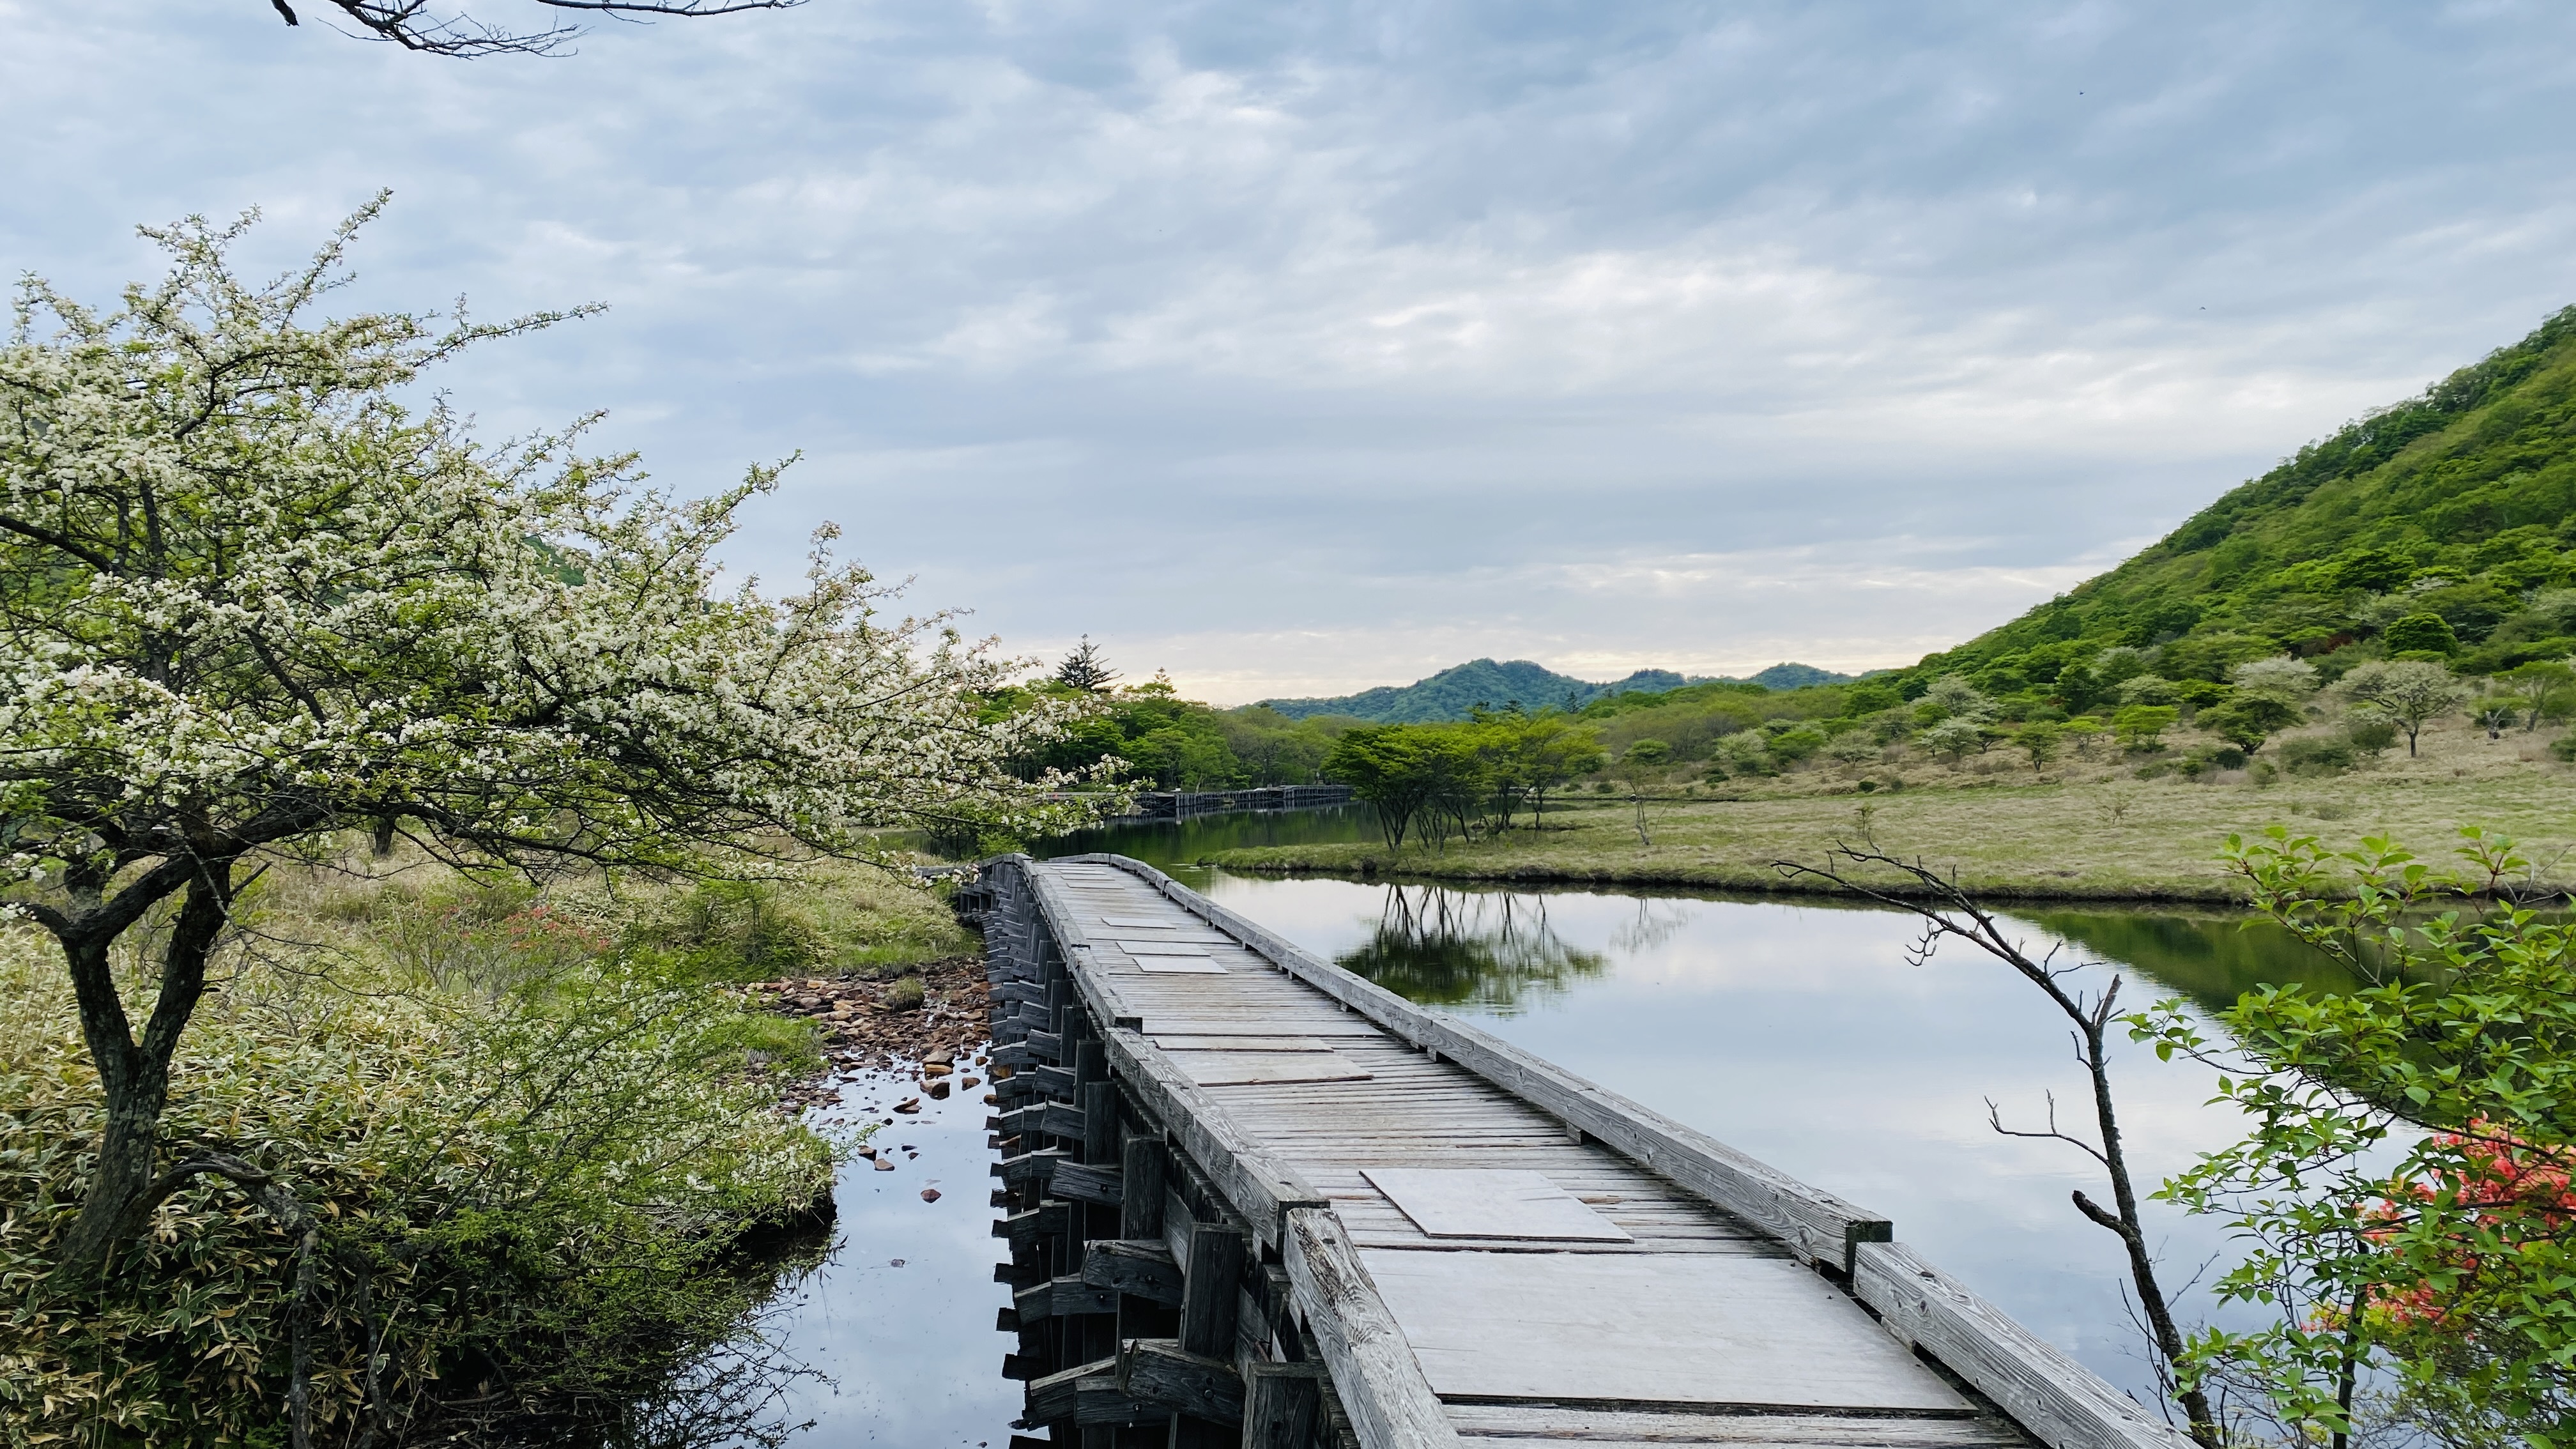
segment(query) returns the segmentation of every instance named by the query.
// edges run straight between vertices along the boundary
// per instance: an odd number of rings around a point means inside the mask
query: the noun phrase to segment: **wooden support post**
[[[1211,1223],[1198,1223],[1192,1227],[1185,1273],[1179,1347],[1188,1353],[1231,1362],[1235,1356],[1241,1269],[1246,1256],[1246,1235]]]
[[[1166,1153],[1162,1143],[1147,1137],[1131,1137],[1124,1143],[1122,1167],[1123,1188],[1120,1237],[1127,1239],[1160,1239],[1163,1234]]]
[[[1077,1087],[1077,1100],[1083,1117],[1082,1160],[1090,1164],[1105,1164],[1115,1158],[1118,1120],[1117,1088],[1113,1082],[1097,1078]],[[1086,1052],[1097,1047],[1095,1043],[1086,1045]]]
[[[1240,1449],[1310,1449],[1321,1417],[1323,1375],[1319,1366],[1311,1363],[1262,1363],[1247,1364],[1244,1369],[1245,1393]]]

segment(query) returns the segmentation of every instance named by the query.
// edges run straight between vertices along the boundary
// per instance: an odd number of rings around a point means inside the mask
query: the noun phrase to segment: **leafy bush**
[[[1812,727],[1803,725],[1783,732],[1771,738],[1767,750],[1776,759],[1789,762],[1802,761],[1814,755],[1824,747],[1827,741],[1822,731]]]
[[[2576,732],[2559,737],[2551,742],[2548,748],[2552,757],[2563,762],[2576,763]]]
[[[2282,741],[2276,749],[2275,758],[2282,768],[2296,775],[2323,776],[2336,774],[2354,767],[2359,753],[2350,739],[2328,736],[2301,736]]]
[[[2382,642],[2393,655],[2413,651],[2427,651],[2446,656],[2459,650],[2459,642],[2450,624],[2437,613],[2421,612],[2409,614],[2389,624],[2383,633]]]
[[[2347,721],[2342,733],[2357,752],[2374,758],[2393,747],[2399,729],[2392,720],[2373,714],[2363,714]]]
[[[200,1177],[162,1204],[141,1242],[117,1254],[100,1284],[67,1298],[44,1285],[54,1246],[72,1219],[104,1108],[59,963],[25,931],[0,938],[0,1292],[17,1310],[0,1322],[0,1410],[18,1442],[266,1444],[278,1432],[298,1323],[309,1336],[314,1421],[326,1440],[352,1438],[369,1419],[391,1434],[480,1398],[480,1411],[541,1415],[644,1387],[678,1358],[727,1334],[760,1287],[731,1264],[746,1231],[805,1211],[831,1183],[830,1148],[777,1109],[742,1043],[755,1027],[734,999],[608,962],[556,972],[542,992],[458,992],[398,968],[245,976],[199,1011],[163,1125],[173,1153],[221,1151],[264,1171],[313,1219],[310,1290],[295,1288],[305,1256],[266,1205],[223,1177]]]

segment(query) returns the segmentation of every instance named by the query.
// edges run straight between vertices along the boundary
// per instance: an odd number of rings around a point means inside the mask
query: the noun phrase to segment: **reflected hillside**
[[[1388,885],[1373,935],[1366,944],[1339,957],[1339,965],[1415,1002],[1480,1008],[1508,1016],[1524,1008],[1530,998],[1560,996],[1574,981],[1602,976],[1610,966],[1608,956],[1576,947],[1562,939],[1549,924],[1545,895],[1465,891],[1430,885]],[[1671,929],[1660,921],[1646,929]]]
[[[2271,920],[2249,914],[2112,911],[2031,912],[2025,918],[2103,960],[2152,979],[2155,985],[2182,993],[2206,1010],[2223,1010],[2256,985],[2301,983],[2318,992],[2346,992],[2362,984],[2348,971]]]

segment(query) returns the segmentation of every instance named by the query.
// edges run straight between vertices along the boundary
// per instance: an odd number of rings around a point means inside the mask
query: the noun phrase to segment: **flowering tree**
[[[31,280],[0,362],[0,821],[11,905],[60,942],[109,1111],[94,1171],[61,1268],[90,1268],[194,1174],[265,1177],[215,1151],[163,1164],[157,1135],[174,1057],[243,884],[270,855],[363,822],[391,820],[431,853],[464,865],[533,867],[548,861],[662,872],[760,872],[800,852],[871,853],[874,828],[960,822],[1059,825],[1038,795],[1059,780],[1013,783],[1004,763],[1076,705],[979,718],[980,697],[1017,665],[961,638],[945,617],[883,619],[885,589],[817,544],[800,592],[717,591],[713,557],[743,500],[774,486],[770,467],[701,502],[635,490],[633,458],[583,456],[571,435],[488,449],[443,404],[413,411],[395,396],[424,367],[472,343],[552,323],[551,314],[491,327],[402,313],[307,321],[377,199],[299,271],[255,288],[232,275],[226,250],[250,222],[149,232],[174,258],[168,278],[102,315]],[[149,938],[158,961],[139,1032],[113,966],[120,941]]]
[[[2179,1000],[2129,1019],[2164,1057],[2187,1053],[2221,1067],[2221,1093],[2251,1119],[2247,1137],[2166,1184],[2162,1197],[2230,1219],[2249,1251],[2215,1286],[2222,1300],[2266,1307],[2274,1322],[2245,1332],[2204,1328],[2184,1355],[2188,1380],[2226,1390],[2297,1437],[2343,1447],[2355,1424],[2356,1390],[2380,1371],[2413,1422],[2450,1446],[2576,1443],[2576,1096],[2576,929],[2515,906],[2510,897],[2532,868],[2510,840],[2465,828],[2459,870],[2441,870],[2383,839],[2337,852],[2275,827],[2253,842],[2231,837],[2227,857],[2262,909],[2366,983],[2354,991],[2321,995],[2298,985],[2257,987],[2222,1015],[2233,1041],[2212,1041]]]

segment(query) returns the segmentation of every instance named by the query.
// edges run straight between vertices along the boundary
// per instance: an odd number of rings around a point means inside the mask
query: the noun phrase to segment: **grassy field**
[[[1766,891],[1815,889],[1781,877],[1775,860],[1819,862],[1837,839],[1856,839],[1863,826],[1890,853],[1920,857],[1988,895],[2029,898],[2225,901],[2242,897],[2214,857],[2229,832],[2252,834],[2273,823],[2344,846],[2369,835],[2390,836],[2428,857],[2448,852],[2459,826],[2483,825],[2520,839],[2551,883],[2576,883],[2576,856],[2560,858],[2576,840],[2576,768],[2549,759],[2540,736],[2511,733],[2497,742],[2463,723],[2428,729],[2415,760],[2398,750],[2374,765],[2331,777],[2256,781],[2240,771],[2196,781],[2134,778],[2137,761],[2064,761],[2040,773],[2000,750],[1954,769],[1922,761],[1813,769],[1774,779],[1672,788],[1647,800],[1643,841],[1628,799],[1587,794],[1539,833],[1521,829],[1436,850],[1409,841],[1400,855],[1375,842],[1237,850],[1213,857],[1213,863],[1244,872],[1321,871],[1468,880],[1681,884]]]

